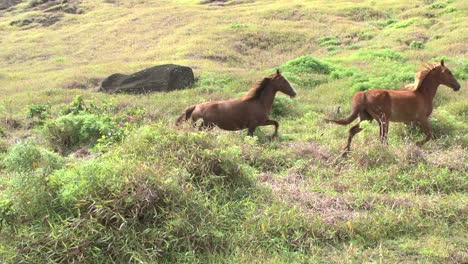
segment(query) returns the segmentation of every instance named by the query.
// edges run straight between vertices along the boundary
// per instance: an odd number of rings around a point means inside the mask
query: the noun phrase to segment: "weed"
[[[424,42],[422,41],[411,41],[411,43],[409,45],[410,48],[415,49],[423,49],[424,47]]]

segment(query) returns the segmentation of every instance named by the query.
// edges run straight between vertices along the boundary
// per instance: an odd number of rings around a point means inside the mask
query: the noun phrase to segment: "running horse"
[[[249,136],[253,136],[255,129],[259,126],[275,125],[275,129],[273,137],[277,136],[279,124],[277,121],[269,119],[269,116],[275,96],[278,91],[290,96],[292,99],[297,95],[296,91],[278,69],[275,74],[269,76],[264,78],[253,86],[246,95],[240,98],[222,101],[214,101],[206,102],[191,106],[185,109],[180,117],[176,120],[176,126],[190,119],[193,123],[201,119],[202,121],[200,128],[209,128],[216,126],[222,129],[232,131],[241,130],[247,128]]]
[[[428,119],[433,109],[433,100],[438,88],[440,84],[446,85],[456,91],[460,90],[460,85],[449,69],[445,65],[442,59],[439,63],[429,63],[425,65],[425,68],[416,74],[414,84],[408,85],[402,90],[385,90],[377,89],[360,92],[355,93],[352,100],[352,112],[348,117],[337,120],[325,119],[328,121],[343,125],[349,124],[359,117],[359,123],[349,129],[349,136],[345,151],[350,151],[350,147],[353,136],[362,130],[359,126],[362,121],[367,120],[372,121],[374,118],[379,123],[380,129],[380,137],[382,142],[386,143],[389,126],[389,122],[419,122],[426,136],[424,139],[415,143],[419,147],[434,137],[433,132]]]

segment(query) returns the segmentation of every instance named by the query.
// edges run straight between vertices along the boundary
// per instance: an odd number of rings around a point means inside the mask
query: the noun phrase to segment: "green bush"
[[[422,41],[412,41],[409,45],[410,48],[415,49],[423,49],[424,47],[424,42]]]
[[[396,72],[397,69],[393,68],[389,68],[384,70],[377,74],[367,73],[361,73],[354,75],[350,78],[352,83],[352,87],[351,88],[353,92],[359,91],[363,91],[371,89],[401,89],[404,83],[410,82],[414,79],[414,74],[411,70]]]
[[[56,149],[63,153],[78,146],[93,145],[97,142],[97,140],[103,137],[113,137],[116,131],[117,131],[116,124],[110,117],[91,114],[82,113],[77,115],[69,114],[47,122],[44,127],[46,137],[52,145]]]
[[[369,40],[373,38],[374,36],[372,34],[365,32],[359,32],[358,35],[359,40]]]
[[[403,28],[405,28],[413,24],[419,20],[419,18],[411,18],[409,19],[395,23],[393,23],[391,27],[398,29]]]
[[[329,74],[333,70],[333,66],[330,64],[310,56],[304,56],[291,60],[282,65],[281,69],[287,72],[298,73],[308,73]]]
[[[356,55],[359,58],[363,58],[372,60],[379,59],[386,59],[401,62],[405,61],[405,58],[399,53],[390,49],[385,49],[381,50],[365,50],[357,52]]]
[[[26,141],[21,141],[12,147],[7,153],[4,160],[7,169],[13,172],[30,172],[39,169],[43,170],[44,173],[47,174],[54,170],[61,168],[64,164],[63,159],[59,155],[48,150],[38,146],[31,140],[24,140]]]
[[[338,46],[340,45],[340,41],[338,40],[336,36],[323,36],[325,37],[321,37],[316,40],[320,45],[321,46],[325,46],[323,47],[330,46]]]
[[[396,23],[398,21],[394,19],[388,19],[386,20],[379,21],[373,22],[372,21],[372,25],[374,25],[378,27],[383,28]]]
[[[83,96],[76,96],[69,106],[67,108],[63,109],[63,113],[64,115],[71,114],[77,114],[85,110],[85,103],[83,98],[81,97]]]
[[[444,3],[435,3],[431,5],[430,8],[431,9],[441,9],[446,7],[447,5]]]
[[[453,7],[447,7],[444,11],[444,13],[452,13],[457,11],[457,9]]]
[[[27,116],[31,118],[37,117],[38,119],[43,120],[47,118],[49,109],[50,109],[50,105],[48,104],[35,104],[27,107]]]
[[[19,142],[15,145],[7,152],[4,160],[6,167],[11,173],[11,177],[8,183],[7,193],[9,194],[9,198],[1,202],[5,204],[7,200],[9,211],[1,214],[14,214],[20,217],[34,218],[45,214],[53,208],[50,207],[53,199],[53,190],[49,188],[48,178],[51,173],[56,170],[64,167],[64,160],[59,155],[41,147],[36,145],[32,140],[27,140]]]
[[[276,96],[275,99],[274,103],[272,106],[271,114],[272,118],[284,117],[288,116],[292,116],[297,112],[296,108],[298,104],[297,100],[284,96]]]
[[[347,9],[344,11],[345,15],[356,21],[363,21],[379,19],[383,18],[387,18],[388,16],[387,14],[381,11],[368,7],[354,7]]]

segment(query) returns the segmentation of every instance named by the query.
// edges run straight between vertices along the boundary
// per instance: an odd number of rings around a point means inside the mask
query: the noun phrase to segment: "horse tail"
[[[363,92],[358,92],[353,96],[352,111],[346,118],[336,120],[326,119],[324,121],[331,122],[342,125],[347,125],[354,121],[358,116],[361,111],[365,110],[366,98],[365,93]]]
[[[183,121],[184,122],[191,117],[192,113],[196,107],[196,104],[185,109],[185,111],[179,117],[176,121],[176,125],[180,125]]]

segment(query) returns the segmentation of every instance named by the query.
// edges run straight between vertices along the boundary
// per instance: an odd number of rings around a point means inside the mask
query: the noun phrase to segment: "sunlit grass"
[[[466,47],[467,8],[463,1],[315,1],[283,0],[231,1],[224,4],[198,0],[117,0],[113,1],[82,1],[83,15],[67,14],[53,26],[24,28],[9,25],[12,21],[43,14],[39,11],[25,11],[25,2],[0,15],[0,227],[0,259],[5,263],[34,262],[158,263],[369,263],[467,263],[466,227],[468,135]],[[375,121],[362,124],[363,131],[356,136],[348,158],[338,158],[347,140],[349,127],[325,123],[325,118],[346,116],[351,108],[351,98],[355,90],[377,88],[402,89],[422,67],[419,62],[438,61],[443,58],[463,86],[459,93],[441,85],[435,99],[431,122],[437,138],[419,149],[413,144],[424,136],[419,128],[391,122],[388,146],[378,140],[379,128]],[[278,93],[271,117],[280,123],[279,138],[271,141],[272,126],[258,128],[254,138],[246,137],[246,131],[199,131],[188,126],[175,127],[174,120],[187,106],[206,101],[240,97],[258,80],[274,72],[279,67],[299,91],[295,100]],[[192,89],[141,95],[107,94],[92,92],[99,81],[113,73],[130,73],[163,63],[175,63],[193,67],[197,80]],[[85,108],[73,114],[80,97]],[[418,49],[410,47],[416,40],[424,44]]]

